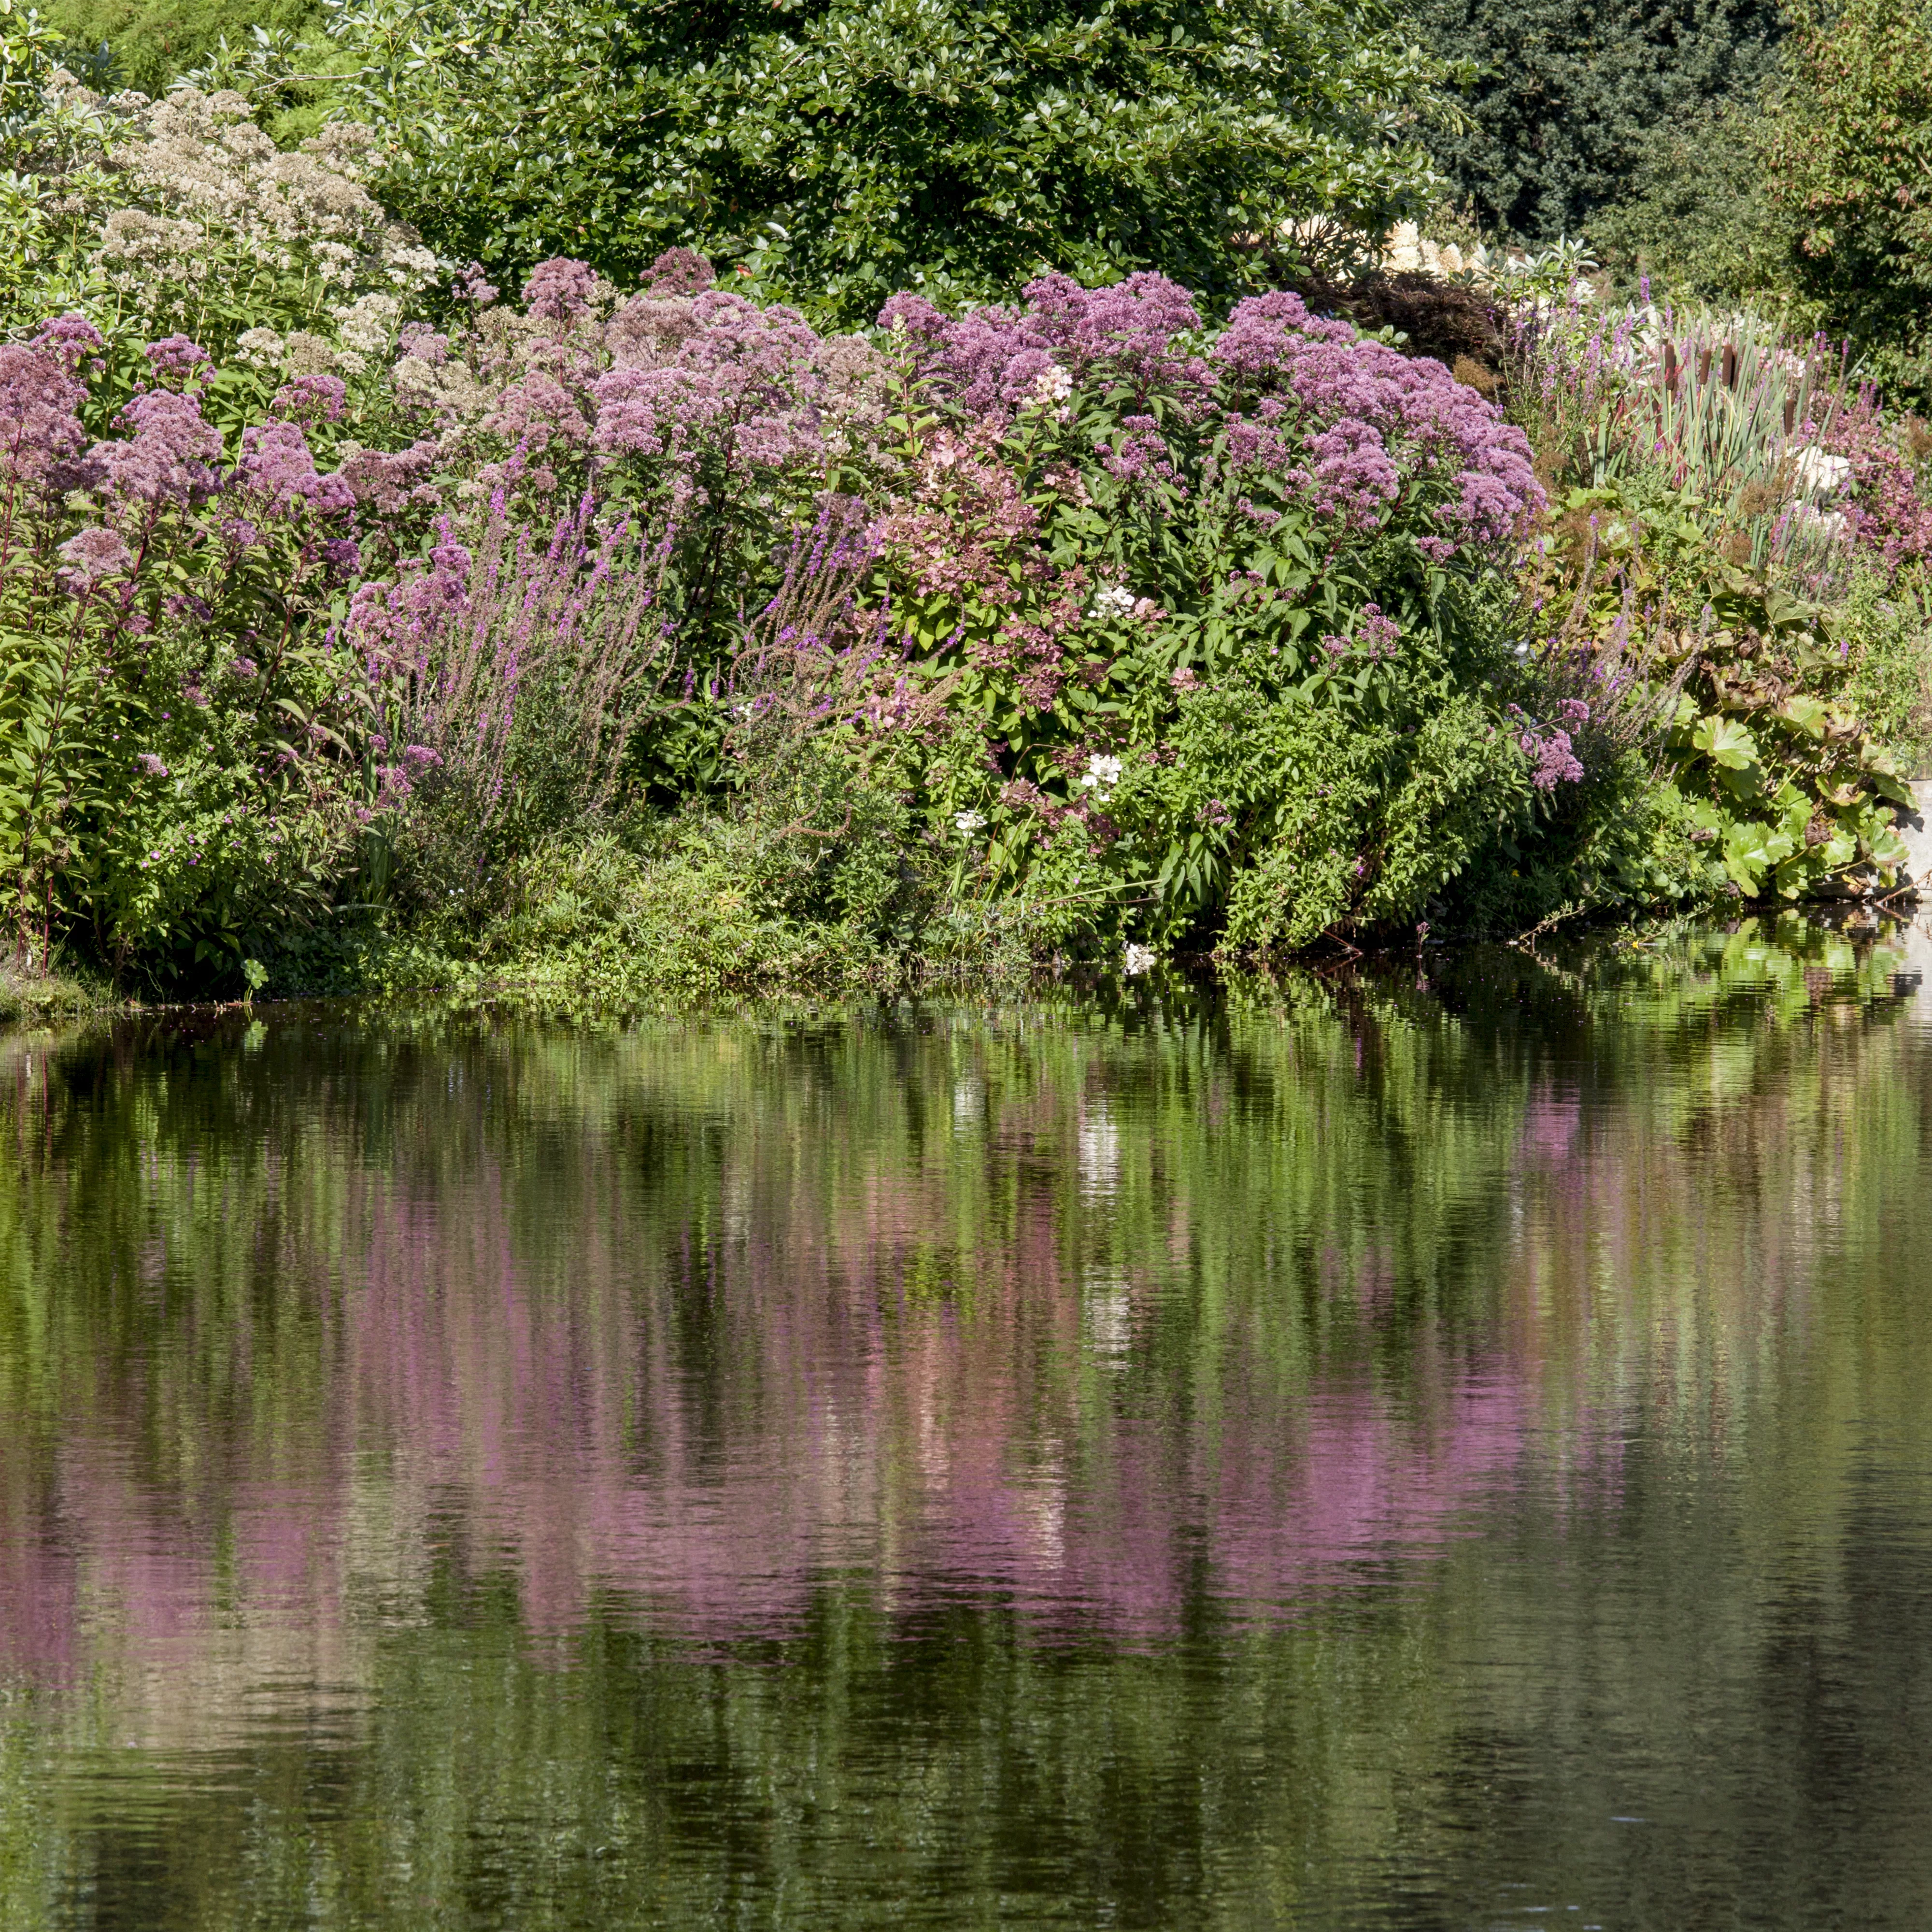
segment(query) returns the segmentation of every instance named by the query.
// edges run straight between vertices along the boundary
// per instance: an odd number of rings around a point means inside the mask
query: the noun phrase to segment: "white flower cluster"
[[[1416,222],[1407,221],[1396,224],[1382,251],[1382,266],[1392,273],[1421,272],[1444,279],[1468,278],[1481,284],[1492,280],[1499,264],[1499,259],[1479,243],[1465,251],[1453,243],[1440,244],[1423,236]]]
[[[1850,478],[1852,466],[1850,458],[1830,453],[1813,444],[1798,449],[1792,459],[1795,476],[1801,488],[1807,494],[1820,498],[1829,497],[1841,489]]]
[[[1094,788],[1097,796],[1103,800],[1120,781],[1124,769],[1122,758],[1113,754],[1090,754],[1087,770],[1078,782],[1082,788]]]
[[[955,813],[953,820],[956,830],[964,837],[970,838],[985,828],[987,820],[982,814],[974,810],[966,809]]]
[[[1120,584],[1104,584],[1096,593],[1088,612],[1090,618],[1098,620],[1129,616],[1134,613],[1136,601],[1132,591]]]
[[[1144,944],[1129,941],[1125,945],[1123,961],[1123,970],[1126,976],[1138,976],[1145,974],[1157,963],[1157,956],[1154,949]]]
[[[1072,393],[1073,384],[1070,374],[1057,365],[1042,371],[1035,378],[1033,387],[1034,400],[1044,406],[1054,406],[1066,404]]]
[[[337,373],[356,374],[365,365],[365,358],[355,352],[340,350],[328,338],[310,331],[295,330],[284,335],[262,326],[244,330],[236,341],[236,359],[247,366],[290,377]]]

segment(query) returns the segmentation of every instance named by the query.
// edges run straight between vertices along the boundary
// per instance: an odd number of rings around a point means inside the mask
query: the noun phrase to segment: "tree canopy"
[[[1789,87],[1768,141],[1766,194],[1783,224],[1790,280],[1822,327],[1849,335],[1882,380],[1926,388],[1927,306],[1932,299],[1932,4],[1927,0],[1852,0],[1805,24],[1795,46]]]
[[[1622,194],[1656,130],[1678,122],[1707,103],[1752,91],[1774,70],[1781,26],[1778,0],[1607,0],[1582,7],[1574,0],[1413,0],[1409,14],[1437,53],[1474,70],[1462,100],[1468,118],[1461,127],[1440,124],[1430,137],[1432,154],[1481,224],[1527,240],[1546,241],[1577,232],[1590,213]]]

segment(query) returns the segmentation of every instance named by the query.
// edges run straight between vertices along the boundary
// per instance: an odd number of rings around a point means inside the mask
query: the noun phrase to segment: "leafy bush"
[[[1047,267],[1095,283],[1150,266],[1181,276],[1216,299],[1256,282],[1285,220],[1334,217],[1372,232],[1413,203],[1430,180],[1406,125],[1428,102],[1431,68],[1382,7],[1322,0],[1235,0],[1210,10],[1172,0],[893,5],[884,0],[721,0],[700,8],[577,0],[534,10],[508,0],[344,0],[332,29],[360,66],[346,92],[351,110],[377,127],[393,159],[384,180],[391,203],[447,250],[518,271],[564,250],[627,279],[670,246],[699,248],[815,314],[849,323],[867,319],[894,290],[996,296]]]
[[[881,753],[924,793],[935,832],[960,842],[962,887],[1034,903],[1079,903],[1101,931],[1112,904],[1156,937],[1216,927],[1240,874],[1308,831],[1298,813],[1322,787],[1322,760],[1353,740],[1419,774],[1460,734],[1484,747],[1490,823],[1528,798],[1525,760],[1499,710],[1454,707],[1496,665],[1496,615],[1510,552],[1540,499],[1522,440],[1438,364],[1409,360],[1281,293],[1244,301],[1222,331],[1208,333],[1185,291],[1146,274],[1098,292],[1049,277],[1029,286],[1026,305],[949,318],[915,296],[887,304],[932,408],[910,453],[909,483],[881,525],[890,618],[910,645],[915,677],[896,691]],[[1468,845],[1445,797],[1428,825],[1426,859],[1406,849],[1422,821],[1348,838],[1347,874],[1289,918],[1243,926],[1238,940],[1298,944],[1326,928],[1406,916],[1467,859]],[[944,709],[936,754],[908,751],[933,732],[935,703]],[[1229,740],[1223,722],[1235,711],[1253,735]]]
[[[1834,616],[1856,574],[1917,542],[1918,506],[1897,451],[1877,430],[1871,404],[1846,398],[1840,362],[1814,346],[1793,353],[1761,328],[1632,312],[1594,322],[1573,308],[1532,328],[1514,392],[1552,475],[1572,478],[1531,597],[1542,660],[1586,672],[1595,703],[1660,693],[1668,707],[1668,765],[1711,881],[1744,895],[1796,897],[1835,885],[1886,881],[1904,854],[1892,820],[1910,798],[1885,746],[1845,704],[1849,646],[1841,648]]]
[[[239,45],[254,28],[295,34],[320,24],[320,10],[313,0],[52,0],[40,10],[66,64],[86,79],[100,79],[158,96],[176,77],[196,66],[225,40]]]
[[[1513,353],[1492,296],[1396,276],[1328,290],[1371,325],[1436,332],[1474,387],[1281,291],[1240,299],[1218,324],[1206,296],[1146,269],[1095,288],[1055,271],[990,307],[895,294],[865,334],[833,335],[687,248],[657,254],[632,292],[573,256],[538,260],[508,301],[474,262],[432,296],[428,261],[362,179],[379,136],[344,124],[298,155],[274,151],[236,96],[183,88],[160,105],[80,90],[14,35],[6,110],[38,172],[1,236],[23,264],[0,355],[6,776],[0,854],[16,956],[43,968],[62,936],[118,969],[231,977],[244,957],[384,980],[560,972],[612,998],[778,985],[887,983],[1136,943],[1262,950],[1437,926],[1526,926],[1608,900],[1735,890],[1799,892],[1888,865],[1894,779],[1849,694],[1902,737],[1923,709],[1909,669],[1932,531],[1918,494],[1922,434],[1846,389],[1840,361],[1730,326],[1539,307]],[[156,240],[135,278],[116,237]]]
[[[337,478],[318,475],[299,428],[282,423],[250,430],[230,468],[199,392],[208,358],[178,338],[154,346],[153,382],[121,409],[108,436],[90,438],[82,418],[102,365],[100,334],[77,316],[47,324],[29,344],[0,345],[0,703],[6,722],[7,766],[0,774],[0,867],[16,958],[46,958],[61,926],[82,919],[110,958],[191,946],[197,959],[235,947],[251,921],[312,910],[344,863],[353,834],[357,772],[344,758],[360,700],[349,664],[316,641],[310,620],[356,564],[356,545],[341,532],[354,499]]]
[[[1932,202],[1925,183],[1932,133],[1932,7],[1922,0],[1850,0],[1804,19],[1792,53],[1790,77],[1768,146],[1766,191],[1787,238],[1784,272],[1810,324],[1852,338],[1875,376],[1900,394],[1932,393],[1928,367],[1927,301],[1932,288]]]

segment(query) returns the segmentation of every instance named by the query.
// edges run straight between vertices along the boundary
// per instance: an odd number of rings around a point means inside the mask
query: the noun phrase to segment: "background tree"
[[[1655,297],[1731,304],[1754,298],[1778,309],[1789,300],[1784,246],[1766,188],[1765,147],[1772,124],[1759,101],[1733,97],[1658,126],[1640,145],[1624,197],[1596,210],[1586,224],[1592,254],[1614,275],[1621,294],[1634,298],[1647,285]]]
[[[1545,242],[1577,232],[1594,211],[1623,196],[1656,130],[1677,124],[1711,102],[1751,94],[1774,69],[1781,30],[1778,0],[1605,0],[1586,6],[1572,0],[1412,0],[1409,12],[1436,52],[1473,71],[1461,98],[1468,118],[1460,128],[1440,122],[1429,136],[1432,154],[1460,198],[1483,226],[1526,241]]]
[[[1137,268],[1160,268],[1216,299],[1263,278],[1285,223],[1328,218],[1373,230],[1418,206],[1434,184],[1415,136],[1436,70],[1376,0],[567,0],[534,10],[523,0],[345,0],[332,30],[360,62],[346,104],[393,144],[385,198],[448,250],[513,269],[565,249],[622,278],[673,244],[694,245],[824,316],[867,319],[895,290],[983,296],[1010,290],[1043,267],[1098,283]]]

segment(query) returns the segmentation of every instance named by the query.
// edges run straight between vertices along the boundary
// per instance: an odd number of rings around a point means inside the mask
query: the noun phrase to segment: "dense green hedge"
[[[1063,269],[1089,283],[1155,268],[1216,298],[1268,280],[1284,217],[1377,226],[1419,202],[1430,181],[1413,130],[1430,106],[1432,68],[1381,0],[710,0],[670,8],[627,0],[560,0],[535,12],[518,0],[350,0],[331,28],[359,69],[344,96],[355,116],[380,128],[393,158],[382,185],[389,205],[456,252],[511,268],[566,250],[620,278],[634,275],[667,246],[693,245],[818,316],[863,322],[897,289],[984,297],[1010,290],[1042,268]]]

